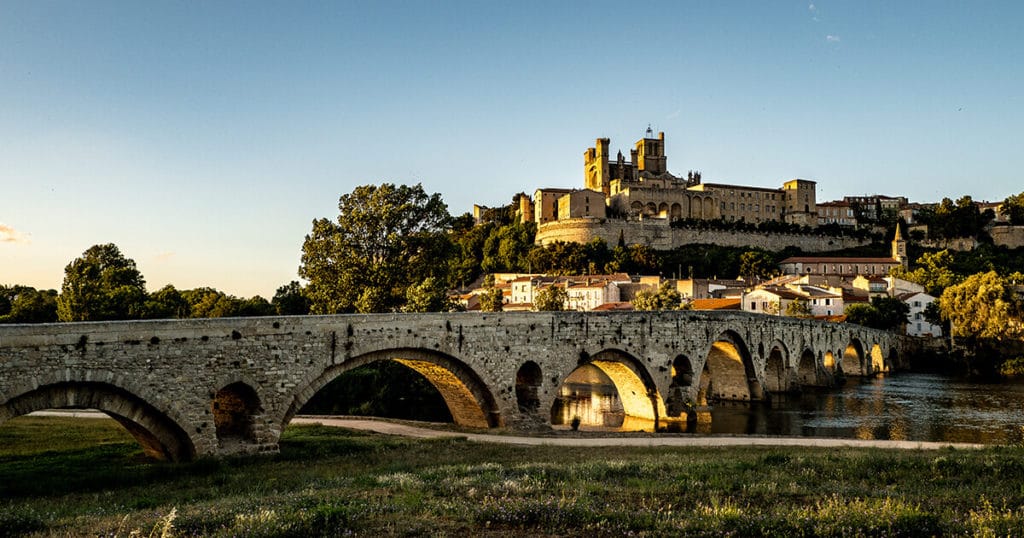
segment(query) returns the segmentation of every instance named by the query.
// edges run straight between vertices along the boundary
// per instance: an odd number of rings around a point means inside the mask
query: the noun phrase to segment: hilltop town
[[[538,187],[532,194],[520,193],[509,210],[520,224],[535,226],[535,244],[544,248],[565,244],[599,244],[667,251],[697,244],[765,252],[815,253],[782,257],[758,271],[701,278],[684,275],[682,268],[673,275],[633,275],[595,270],[592,274],[494,273],[484,286],[463,290],[458,299],[466,309],[536,310],[541,309],[594,310],[650,309],[652,296],[662,298],[652,306],[706,310],[739,310],[770,315],[792,315],[842,321],[853,311],[852,321],[872,323],[856,313],[873,308],[906,312],[889,317],[909,336],[943,337],[943,328],[935,301],[946,286],[934,286],[914,273],[907,243],[913,243],[915,252],[970,252],[982,243],[1008,249],[1024,247],[1024,223],[1012,221],[1002,202],[975,202],[969,197],[939,202],[912,202],[900,195],[850,195],[838,200],[818,201],[816,180],[786,179],[779,188],[705,182],[699,170],[676,175],[669,171],[663,131],[656,134],[649,128],[626,157],[620,150],[613,157],[610,139],[599,138],[584,152],[582,189]],[[479,225],[495,214],[494,209],[476,205],[472,216]],[[1017,298],[1024,296],[1023,280],[1010,281]],[[888,246],[886,256],[856,254]]]

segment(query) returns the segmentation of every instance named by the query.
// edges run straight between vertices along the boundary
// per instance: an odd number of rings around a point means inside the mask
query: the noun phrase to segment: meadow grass
[[[520,447],[449,440],[412,440],[317,426],[289,427],[284,434],[279,455],[245,459],[202,460],[185,464],[153,463],[115,422],[107,420],[23,417],[0,426],[0,536],[38,535],[173,536],[505,535],[848,536],[1015,536],[1024,530],[1024,449],[999,446],[982,450],[903,451],[875,449],[761,448],[602,448]]]

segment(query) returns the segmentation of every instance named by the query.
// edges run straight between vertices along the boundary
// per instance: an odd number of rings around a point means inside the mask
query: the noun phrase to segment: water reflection
[[[979,384],[928,374],[903,373],[879,378],[851,378],[844,387],[832,389],[809,390],[793,395],[773,395],[768,402],[746,403],[720,402],[691,421],[660,421],[658,427],[666,430],[708,434],[765,435],[921,441],[939,441],[996,444],[1019,444],[1024,442],[1024,383]],[[592,417],[593,426],[586,428],[625,431],[653,431],[653,421],[635,419],[627,416],[621,426],[612,429],[604,417]],[[599,404],[605,414],[612,410]],[[601,399],[615,399],[601,393]],[[572,416],[562,410],[562,416]],[[585,396],[593,399],[594,393]]]

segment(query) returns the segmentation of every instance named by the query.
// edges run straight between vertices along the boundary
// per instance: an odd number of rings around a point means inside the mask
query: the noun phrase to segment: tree
[[[681,297],[673,283],[670,281],[663,281],[657,291],[649,290],[642,290],[637,293],[632,302],[635,310],[645,311],[666,310],[675,310],[680,308],[681,302]]]
[[[155,292],[148,297],[145,304],[145,318],[150,319],[190,318],[192,307],[183,295],[172,285],[168,285]]]
[[[1011,224],[1018,225],[1024,225],[1024,191],[1018,194],[1009,196],[1004,200],[999,209],[1000,214],[1008,218]]]
[[[786,307],[784,314],[785,316],[803,318],[808,318],[812,316],[812,313],[807,300],[798,298],[791,301]]]
[[[892,297],[876,296],[871,299],[871,305],[878,314],[877,323],[874,327],[879,329],[888,330],[902,331],[908,320],[907,316],[910,310],[909,306],[898,298]]]
[[[495,288],[489,288],[479,295],[480,310],[486,312],[499,312],[503,311],[503,294],[501,289]]]
[[[305,295],[302,287],[298,281],[291,281],[291,282],[278,288],[271,302],[276,314],[281,315],[307,315],[310,311],[310,301]]]
[[[447,263],[436,263],[454,256],[454,246],[443,231],[451,219],[439,194],[427,195],[420,184],[413,186],[386,184],[358,186],[349,194],[342,195],[339,200],[339,214],[336,224],[324,218],[315,220],[310,234],[305,238],[299,275],[308,280],[307,295],[310,299],[312,312],[322,314],[354,311],[367,312],[395,310],[404,303],[408,285],[431,276],[445,282]]]
[[[552,285],[534,292],[534,309],[538,311],[564,311],[568,297],[566,290],[555,285]]]
[[[739,275],[749,282],[755,281],[756,279],[769,278],[779,273],[774,258],[767,252],[760,250],[747,251],[740,255],[740,266]]]
[[[90,321],[136,319],[143,317],[146,298],[145,282],[134,261],[123,256],[115,244],[104,244],[91,247],[66,267],[61,292],[57,300],[58,316],[61,321]]]
[[[406,303],[402,309],[406,312],[443,312],[452,311],[455,306],[449,297],[447,288],[438,282],[433,277],[429,277],[418,285],[414,286],[410,286],[407,290],[407,298]]]
[[[950,321],[952,336],[966,339],[969,345],[978,343],[979,339],[1000,341],[1009,338],[1015,338],[1021,335],[1020,320],[1012,320],[1013,314],[1019,310],[1011,288],[995,271],[973,274],[961,283],[947,288],[939,299],[942,319]]]
[[[850,303],[845,309],[846,322],[869,327],[874,323],[877,318],[878,312],[868,303]]]
[[[939,297],[944,289],[961,281],[963,277],[954,270],[956,261],[952,253],[948,250],[943,250],[935,253],[924,253],[916,262],[917,269],[909,271],[901,267],[897,267],[890,271],[890,275],[923,285],[928,294]]]
[[[40,290],[27,286],[13,285],[15,286],[0,286],[0,323],[46,323],[58,321],[57,310],[57,292],[53,290]]]

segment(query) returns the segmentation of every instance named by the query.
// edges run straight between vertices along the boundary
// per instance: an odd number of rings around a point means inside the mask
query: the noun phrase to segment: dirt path
[[[915,449],[934,450],[949,447],[960,449],[977,449],[986,447],[980,444],[909,441],[808,438],[783,437],[662,435],[647,437],[604,437],[600,438],[558,437],[533,437],[454,432],[370,419],[358,418],[337,418],[304,416],[293,418],[292,424],[315,424],[417,438],[465,438],[472,441],[532,446],[544,445],[578,447],[621,446],[652,447],[659,446],[696,447],[733,447],[740,446],[809,447],[839,448],[844,447],[898,449]]]

